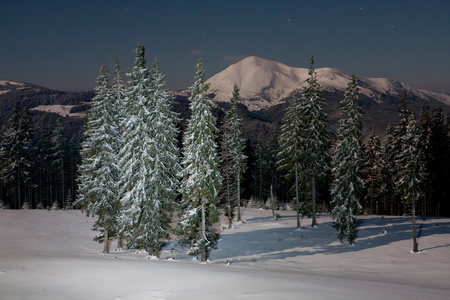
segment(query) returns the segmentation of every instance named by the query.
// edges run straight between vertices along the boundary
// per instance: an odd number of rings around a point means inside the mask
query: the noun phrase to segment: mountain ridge
[[[308,69],[292,67],[267,59],[255,56],[249,56],[209,78],[206,82],[210,84],[209,94],[215,102],[229,102],[235,82],[241,90],[240,94],[244,104],[251,110],[259,110],[283,103],[293,90],[304,86],[309,76]],[[402,97],[405,92],[412,97],[418,97],[428,101],[438,101],[450,107],[450,95],[414,88],[399,81],[386,78],[374,78],[358,77],[361,93],[380,103],[385,96]],[[336,68],[325,67],[315,69],[315,75],[324,90],[334,90],[345,91],[351,76]]]

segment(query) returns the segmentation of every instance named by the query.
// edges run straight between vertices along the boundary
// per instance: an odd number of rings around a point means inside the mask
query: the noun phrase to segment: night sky
[[[117,55],[124,74],[133,66],[135,44],[138,40],[145,46],[149,65],[158,56],[161,70],[166,73],[167,88],[177,90],[186,88],[194,82],[196,61],[202,57],[208,78],[246,56],[253,55],[281,62],[293,67],[309,68],[309,58],[314,54],[317,67],[334,67],[350,74],[367,77],[385,77],[399,80],[414,87],[450,93],[450,1],[400,0],[344,1],[282,1],[247,0],[225,1],[111,1],[80,0],[40,1],[0,0],[0,79],[27,82],[51,88],[70,91],[88,90],[94,87],[100,66],[104,61],[112,73]]]

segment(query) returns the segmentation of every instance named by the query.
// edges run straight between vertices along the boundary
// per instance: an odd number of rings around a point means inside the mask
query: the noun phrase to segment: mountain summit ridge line
[[[219,72],[207,80],[210,85],[209,92],[212,96],[212,100],[219,102],[228,102],[231,97],[234,83],[240,88],[240,95],[248,109],[254,111],[264,109],[283,103],[293,90],[304,86],[308,77],[308,69],[304,68],[291,67],[275,61],[255,56],[249,56]],[[358,77],[359,84],[362,94],[381,104],[384,95],[402,97],[405,92],[409,95],[427,100],[436,100],[450,107],[450,95],[413,88],[399,81],[385,78],[372,78]],[[351,76],[336,68],[323,67],[315,70],[318,81],[324,90],[334,90],[345,91]]]

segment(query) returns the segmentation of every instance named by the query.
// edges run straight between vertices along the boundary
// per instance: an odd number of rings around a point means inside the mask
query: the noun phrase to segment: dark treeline
[[[413,114],[406,104],[402,104],[399,123],[386,129],[386,135],[384,139],[378,136],[374,130],[365,138],[365,142],[363,146],[364,160],[363,176],[365,181],[365,187],[360,200],[364,213],[370,213],[390,215],[405,215],[410,214],[410,207],[401,201],[401,193],[397,191],[394,184],[396,151],[400,151],[401,138],[406,129],[408,115]],[[421,130],[420,140],[425,154],[423,161],[425,172],[421,187],[423,192],[416,206],[416,214],[422,216],[450,216],[450,116],[445,114],[441,108],[432,110],[428,107],[423,107],[422,112],[416,118]],[[244,177],[244,199],[256,199],[261,203],[266,203],[270,197],[270,187],[272,187],[280,208],[287,205],[293,206],[293,195],[288,191],[294,184],[285,179],[275,164],[278,146],[275,133],[252,141],[248,140],[246,150],[248,158],[248,168]],[[318,198],[319,209],[323,212],[329,212],[331,208],[329,188],[331,181],[331,174],[325,181],[320,183]]]
[[[76,198],[77,188],[76,179],[77,167],[80,162],[80,128],[74,129],[75,124],[78,128],[81,123],[72,124],[69,118],[62,118],[55,115],[36,112],[31,113],[26,106],[20,108],[16,106],[8,122],[4,123],[0,137],[0,199],[2,208],[20,209],[24,207],[35,208],[50,208],[56,206],[67,209]],[[423,216],[450,216],[450,117],[440,109],[432,110],[425,106],[417,117],[421,130],[421,138],[425,153],[424,162],[426,170],[423,180],[421,201],[416,204],[416,214]],[[396,215],[409,214],[409,207],[404,205],[395,189],[392,176],[395,169],[393,160],[395,156],[396,146],[404,129],[406,115],[412,112],[403,104],[399,123],[394,126],[388,126],[384,140],[374,132],[365,138],[364,149],[364,172],[365,188],[361,203],[365,213]],[[246,148],[247,168],[243,177],[243,199],[267,203],[273,194],[279,209],[288,206],[293,207],[292,185],[276,167],[276,156],[278,149],[276,125],[267,123],[268,128],[254,128],[251,132],[259,135],[251,139],[247,138]],[[318,189],[318,211],[329,212],[331,198],[329,191],[331,175],[324,182],[320,182]],[[252,125],[265,126],[263,122],[252,124],[251,118],[246,118],[244,131],[248,130]],[[239,110],[245,114],[252,114],[240,105]],[[176,110],[182,112],[187,110],[176,106]],[[185,121],[181,121],[180,128],[184,129]],[[189,118],[186,112],[182,119]],[[264,135],[260,132],[271,132]]]
[[[4,125],[0,137],[0,207],[17,209],[24,208],[71,208],[76,194],[76,184],[77,166],[80,162],[80,148],[78,135],[69,135],[72,131],[64,125],[62,118],[52,114],[35,113],[34,123],[28,106],[21,108],[16,105],[8,123]],[[67,126],[71,127],[70,121]]]

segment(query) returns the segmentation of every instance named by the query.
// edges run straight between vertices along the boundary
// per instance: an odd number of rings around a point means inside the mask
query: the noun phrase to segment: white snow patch
[[[82,118],[86,117],[86,113],[84,112],[70,113],[71,109],[78,105],[40,105],[31,109],[32,110],[41,111],[49,113],[56,113],[64,117],[71,117]]]

